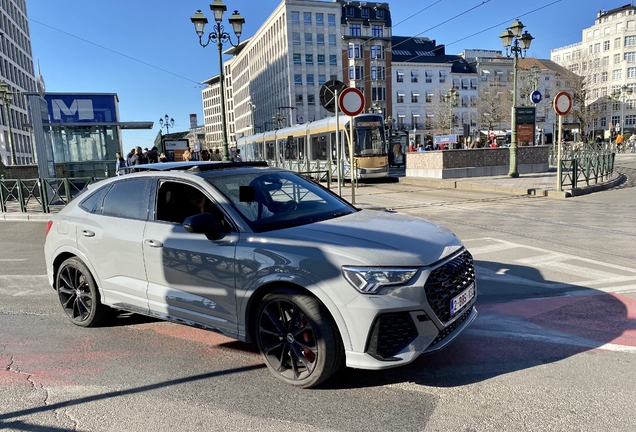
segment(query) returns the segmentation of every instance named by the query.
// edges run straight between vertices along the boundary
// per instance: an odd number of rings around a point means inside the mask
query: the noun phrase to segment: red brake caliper
[[[315,345],[313,334],[310,330],[305,330],[301,335],[302,339],[307,345],[311,346]],[[310,350],[304,347],[302,350],[305,357],[311,364],[315,361],[315,354]],[[303,316],[299,323],[299,328],[304,328],[307,324],[307,319]]]

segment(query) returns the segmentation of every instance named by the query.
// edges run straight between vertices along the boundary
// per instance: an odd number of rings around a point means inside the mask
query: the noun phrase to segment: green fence
[[[606,181],[610,178],[614,171],[615,153],[615,149],[613,144],[589,144],[577,143],[567,147],[562,150],[561,161],[561,181],[562,187],[569,187],[573,189]],[[550,154],[550,164],[554,166],[557,165],[558,153],[558,148],[552,147]]]

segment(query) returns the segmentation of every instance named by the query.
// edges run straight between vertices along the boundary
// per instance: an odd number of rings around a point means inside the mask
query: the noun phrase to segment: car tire
[[[255,331],[257,346],[269,369],[277,378],[288,384],[301,388],[313,387],[325,381],[340,369],[344,363],[344,349],[336,325],[324,306],[314,297],[290,288],[281,288],[267,294],[262,300],[257,312]]]
[[[107,313],[109,308],[103,305],[101,302],[95,281],[87,267],[80,259],[73,257],[63,262],[58,271],[55,282],[55,288],[58,294],[59,299],[63,309],[71,321],[75,324],[82,327],[90,327],[95,326],[100,323]]]

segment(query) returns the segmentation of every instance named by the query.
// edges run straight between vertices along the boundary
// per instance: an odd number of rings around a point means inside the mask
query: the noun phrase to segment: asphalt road
[[[445,351],[421,358],[407,367],[381,372],[348,370],[318,390],[296,390],[275,381],[252,347],[209,332],[124,314],[105,327],[84,330],[68,322],[46,280],[43,256],[44,222],[0,222],[0,429],[19,431],[248,431],[359,431],[380,430],[457,431],[503,431],[636,430],[636,187],[636,155],[619,155],[617,166],[630,177],[618,188],[577,198],[555,199],[436,189],[392,183],[361,185],[356,194],[360,201],[437,221],[449,227],[462,239],[476,258],[480,315],[470,329]]]

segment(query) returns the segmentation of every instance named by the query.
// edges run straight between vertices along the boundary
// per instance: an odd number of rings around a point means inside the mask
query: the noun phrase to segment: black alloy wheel
[[[289,384],[303,388],[313,387],[329,378],[343,365],[344,353],[341,340],[335,325],[324,307],[315,298],[292,289],[279,289],[265,296],[258,310],[256,336],[258,348],[270,370],[279,379]]]
[[[77,258],[70,258],[62,263],[58,272],[55,285],[60,302],[67,315],[74,324],[84,327],[89,327],[97,325],[103,317],[106,307],[101,304],[98,291],[94,280],[85,264]]]

